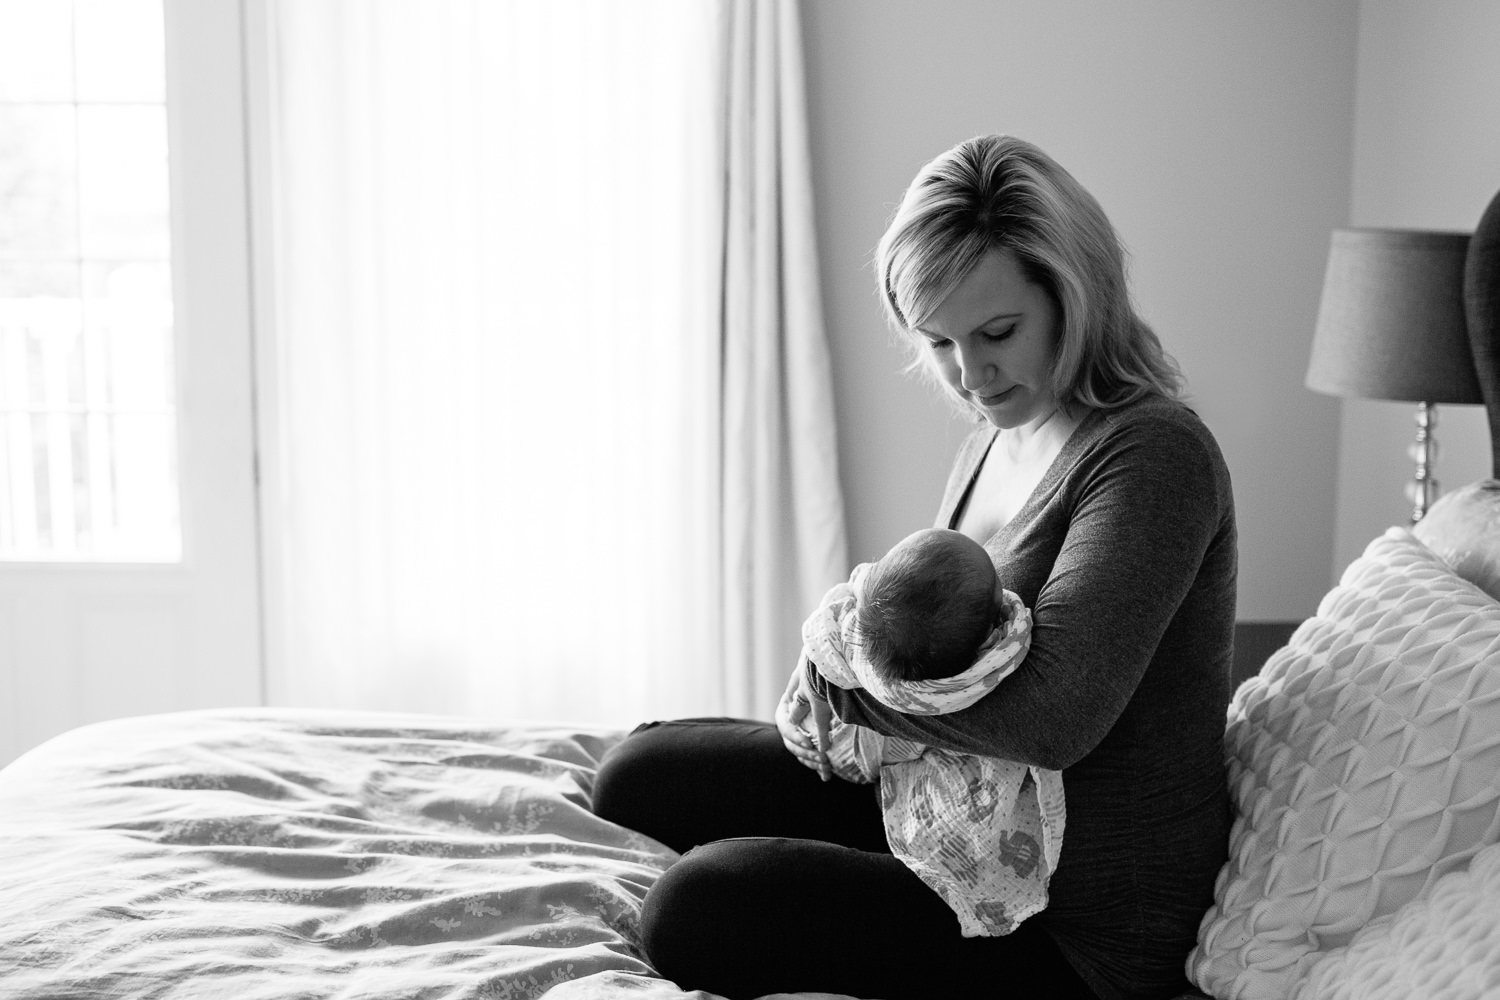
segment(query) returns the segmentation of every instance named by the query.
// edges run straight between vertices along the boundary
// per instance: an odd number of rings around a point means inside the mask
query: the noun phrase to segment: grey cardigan
[[[1063,771],[1068,814],[1061,860],[1051,882],[1048,910],[1037,916],[1082,976],[1105,998],[1159,995],[1184,986],[1183,965],[1226,855],[1230,817],[1222,752],[1236,603],[1236,529],[1229,473],[1211,432],[1180,402],[1153,398],[1086,415],[1020,512],[985,543],[1005,582],[1034,612],[1033,642],[1024,663],[1004,684],[969,708],[942,716],[907,716],[881,705],[863,691],[829,688],[813,670],[810,679],[844,721],[956,751],[993,756]],[[955,527],[996,432],[988,427],[974,431],[959,450],[937,518],[938,526]]]

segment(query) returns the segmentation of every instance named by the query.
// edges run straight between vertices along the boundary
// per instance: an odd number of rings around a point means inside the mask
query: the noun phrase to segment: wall
[[[1339,404],[1302,388],[1330,229],[1346,224],[1353,140],[1356,0],[1206,4],[1190,0],[1141,0],[1123,5],[1094,0],[813,0],[802,5],[825,303],[836,374],[836,399],[852,558],[869,559],[933,516],[950,458],[965,430],[932,392],[897,373],[904,359],[881,320],[869,259],[890,212],[919,165],[956,142],[982,132],[1015,132],[1048,150],[1100,198],[1132,252],[1138,303],[1188,374],[1193,400],[1224,448],[1235,483],[1241,533],[1240,619],[1297,620],[1310,613],[1331,579]]]
[[[1354,158],[1350,221],[1359,226],[1472,230],[1490,199],[1500,190],[1500,5],[1490,0],[1444,0],[1422,4],[1412,0],[1365,0],[1360,4]],[[1414,470],[1404,448],[1415,436],[1412,404],[1347,401],[1342,407],[1334,567],[1340,569],[1358,555],[1370,538],[1389,525],[1404,522],[1411,510],[1402,493]],[[1448,489],[1491,474],[1489,435],[1482,406],[1440,407],[1437,437],[1442,449],[1436,470],[1439,482]]]

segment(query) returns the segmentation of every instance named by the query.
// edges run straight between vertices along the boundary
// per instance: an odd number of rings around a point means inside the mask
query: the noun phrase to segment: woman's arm
[[[1050,769],[1064,769],[1083,757],[1103,739],[1126,706],[1169,625],[1198,576],[1206,552],[1231,512],[1227,472],[1207,430],[1177,421],[1136,420],[1110,433],[1081,461],[1055,501],[1067,507],[1042,514],[1058,518],[1063,537],[1052,568],[1034,603],[1032,645],[1022,666],[991,693],[967,709],[938,716],[908,716],[885,707],[864,692],[827,687],[811,670],[808,683],[827,698],[842,721],[960,752],[1000,757]]]

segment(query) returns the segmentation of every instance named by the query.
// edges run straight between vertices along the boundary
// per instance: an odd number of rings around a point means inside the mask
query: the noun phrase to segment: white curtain
[[[825,588],[848,571],[836,467],[830,375],[817,283],[799,31],[794,0],[447,0],[284,0],[265,7],[268,94],[261,194],[267,199],[261,355],[270,701],[275,704],[428,711],[614,723],[705,713],[768,717],[799,648],[798,625]]]

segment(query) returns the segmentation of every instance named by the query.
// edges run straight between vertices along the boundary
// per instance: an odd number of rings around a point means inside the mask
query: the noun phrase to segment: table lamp
[[[1311,390],[1342,397],[1416,402],[1416,440],[1407,451],[1416,463],[1415,476],[1405,492],[1414,505],[1411,523],[1418,522],[1441,492],[1433,471],[1438,452],[1435,436],[1437,403],[1483,403],[1466,327],[1463,289],[1465,258],[1470,239],[1468,233],[1388,229],[1341,229],[1333,231],[1306,383]]]

